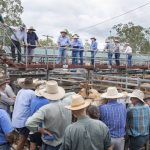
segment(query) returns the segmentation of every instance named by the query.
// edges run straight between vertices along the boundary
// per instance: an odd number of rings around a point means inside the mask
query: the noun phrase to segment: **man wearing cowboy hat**
[[[36,49],[36,44],[40,43],[38,41],[38,37],[36,33],[34,32],[36,31],[32,26],[28,29],[27,36],[27,40],[28,44],[27,51],[27,55],[29,58],[28,59],[28,63],[31,63],[33,59],[34,51],[35,47]]]
[[[121,65],[120,64],[120,47],[119,40],[117,39],[114,40],[115,44],[114,49],[115,57],[115,61],[117,66]]]
[[[42,135],[43,146],[42,146],[44,150],[51,150],[51,149],[55,150],[59,150],[66,127],[71,123],[72,116],[70,111],[66,110],[64,106],[70,103],[70,98],[66,100],[65,98],[64,100],[65,94],[65,90],[61,87],[57,85],[59,84],[55,81],[48,81],[43,89],[39,90],[40,95],[45,98],[51,101],[51,103],[46,105],[42,107],[30,117],[28,119],[26,123],[26,127],[30,129],[30,131],[35,132],[39,131]],[[42,121],[42,128],[38,130],[39,123],[41,123]]]
[[[57,64],[64,63],[62,64],[66,64],[67,51],[66,53],[67,49],[68,46],[69,48],[70,44],[71,46],[70,39],[67,35],[67,31],[65,30],[60,32],[61,34],[58,39],[57,42],[59,49],[58,55]]]
[[[106,43],[104,50],[105,51],[108,53],[108,57],[109,65],[112,66],[112,62],[113,50],[113,45],[110,41],[109,39],[106,39],[105,43]]]
[[[131,48],[129,43],[126,43],[126,47],[125,52],[128,58],[127,57],[128,62],[128,66],[131,66],[132,64],[132,48]]]
[[[109,87],[108,89],[107,87],[107,92],[102,94],[101,97],[102,98],[104,98],[108,100],[108,103],[103,105],[99,106],[100,116],[100,120],[104,122],[108,127],[110,131],[111,136],[112,144],[114,150],[124,150],[124,138],[125,134],[126,116],[126,109],[125,105],[122,104],[117,102],[117,99],[123,97],[123,93],[118,93],[118,91],[116,87]]]
[[[138,90],[134,90],[131,94],[129,94],[131,101],[133,105],[133,107],[129,108],[128,112],[127,113],[127,134],[129,137],[129,148],[132,150],[139,150],[145,145],[148,140],[150,120],[150,111],[149,106],[145,104],[143,98],[144,100],[144,93],[142,91]]]
[[[24,44],[27,45],[27,36],[26,27],[24,24],[22,25],[18,28],[11,27],[13,32],[12,36],[11,37],[11,48],[12,56],[14,59],[15,61],[16,59],[15,50],[17,47],[18,59],[18,63],[22,62],[21,61],[21,42],[22,42],[26,43]]]
[[[95,57],[98,47],[98,42],[97,44],[96,39],[97,38],[93,37],[91,39],[91,47],[90,45],[91,53],[91,64],[94,65],[94,61]]]
[[[77,65],[78,63],[79,52],[82,47],[80,40],[79,42],[79,37],[76,35],[73,36],[73,41],[71,42],[72,52],[72,64],[73,64]]]
[[[111,140],[109,131],[106,125],[103,123],[101,121],[89,118],[86,114],[86,108],[90,105],[91,101],[89,100],[84,100],[82,96],[77,94],[76,94],[72,96],[72,100],[71,105],[66,106],[67,109],[71,110],[74,116],[78,119],[77,122],[74,123],[70,125],[66,128],[63,142],[61,147],[60,150],[103,150],[112,150],[111,147]]]
[[[11,115],[11,112],[10,107],[13,106],[15,101],[14,100],[14,99],[8,97],[6,93],[5,92],[6,84],[7,82],[5,77],[4,74],[0,73],[0,108],[6,110],[9,115]]]
[[[25,123],[27,119],[30,115],[30,105],[33,98],[34,100],[35,96],[35,92],[32,90],[36,88],[36,84],[33,83],[33,79],[29,77],[28,77],[26,78],[25,78],[18,80],[18,84],[21,88],[21,90],[19,90],[18,94],[17,94],[12,117],[12,121],[13,127],[17,129],[19,133],[19,140],[17,146],[17,150],[23,150],[27,139],[29,134],[29,130],[25,127]]]

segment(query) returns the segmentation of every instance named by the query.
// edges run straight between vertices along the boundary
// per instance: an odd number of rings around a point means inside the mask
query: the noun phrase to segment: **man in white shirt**
[[[16,57],[15,54],[15,50],[17,47],[18,59],[18,63],[20,63],[21,59],[21,43],[23,40],[26,46],[27,44],[27,37],[26,26],[24,25],[19,26],[21,27],[14,29],[13,27],[12,29],[14,33],[12,34],[11,39],[12,40],[11,47],[12,56],[14,59],[15,61]]]
[[[131,48],[129,43],[126,43],[126,48],[125,52],[127,56],[128,60],[128,66],[131,66],[132,64],[132,48]]]

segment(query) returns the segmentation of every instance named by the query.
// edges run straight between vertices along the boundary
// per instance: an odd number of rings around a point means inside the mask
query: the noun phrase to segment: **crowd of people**
[[[24,55],[28,57],[25,60],[27,59],[29,64],[32,63],[33,58],[35,53],[34,54],[34,50],[37,46],[41,46],[38,40],[38,37],[35,31],[36,31],[32,26],[26,30],[26,26],[24,24],[19,27],[13,28],[15,27],[9,27],[12,32],[11,41],[11,50],[12,56],[14,61],[16,61],[15,48],[17,51],[18,59],[18,63],[21,63],[23,59],[22,60],[21,54],[22,56],[21,47],[21,42],[23,42],[25,47]],[[66,30],[64,30],[59,33],[61,34],[58,38],[57,42],[58,50],[58,54],[56,62],[56,64],[67,64],[68,50],[71,51],[72,55],[71,57],[73,66],[74,65],[79,65],[77,64],[83,65],[84,63],[84,52],[85,48],[83,44],[81,39],[78,34],[74,34],[70,39]],[[116,65],[119,66],[120,64],[120,55],[122,50],[121,49],[118,39],[114,39],[114,41],[113,41],[109,39],[105,40],[106,44],[103,50],[104,51],[108,54],[108,63],[111,67],[113,64],[113,56],[114,54]],[[90,46],[88,50],[91,54],[91,63],[89,64],[94,65],[95,63],[96,55],[98,51],[98,42],[97,42],[95,37],[92,37]],[[132,49],[129,43],[126,43],[124,49],[124,53],[126,54],[127,58],[127,63],[131,68],[132,62]],[[4,24],[4,26],[8,27],[6,24],[5,24],[3,19],[1,15],[0,17],[0,21]]]
[[[74,91],[66,93],[63,87],[58,86],[57,82],[52,80],[48,81],[44,80],[34,79],[30,77],[18,79],[17,84],[21,89],[15,94],[9,84],[9,79],[5,78],[4,74],[0,73],[0,93],[1,97],[0,106],[0,150],[10,150],[11,146],[16,145],[16,150],[23,150],[26,145],[31,150],[97,150],[124,150],[126,146],[131,150],[139,150],[149,141],[150,109],[150,97],[144,98],[144,92],[135,89],[132,93],[123,92],[119,93],[116,87],[108,87],[104,93],[100,95],[100,99],[92,99],[92,92],[97,91],[91,88],[89,97],[83,97],[80,92],[76,94]],[[19,134],[19,138],[15,138],[14,133]],[[93,101],[99,101],[99,104]]]

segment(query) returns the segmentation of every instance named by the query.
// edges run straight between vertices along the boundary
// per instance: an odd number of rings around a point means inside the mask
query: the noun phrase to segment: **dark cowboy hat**
[[[92,39],[96,40],[96,38],[95,37],[93,37],[89,39]]]

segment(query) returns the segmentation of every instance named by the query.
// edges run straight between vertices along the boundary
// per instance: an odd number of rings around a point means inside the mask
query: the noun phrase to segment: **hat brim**
[[[73,110],[80,110],[87,107],[91,104],[91,100],[87,99],[89,100],[85,100],[85,103],[82,105],[75,107],[70,106],[72,105],[65,106],[66,109]]]
[[[140,100],[141,102],[145,103],[143,99],[141,99],[135,95],[131,93],[130,93],[127,95],[131,98],[136,98]]]
[[[58,86],[58,93],[54,94],[51,94],[46,91],[46,88],[44,88],[40,90],[39,89],[39,94],[44,97],[50,100],[55,100],[53,101],[58,100],[59,100],[63,98],[65,95],[65,91],[62,87]]]
[[[27,29],[29,30],[36,31],[35,29]]]
[[[26,89],[31,89],[35,90],[36,88],[36,84],[29,84],[27,85],[23,83],[20,83],[18,84],[21,88]]]
[[[91,39],[95,39],[96,41],[96,38],[89,38]]]
[[[66,31],[62,31],[59,33],[66,33],[67,35],[67,32]]]
[[[118,95],[110,96],[106,93],[102,93],[104,94],[101,94],[101,98],[111,99],[115,99],[123,97],[125,95],[122,93],[118,93]]]

